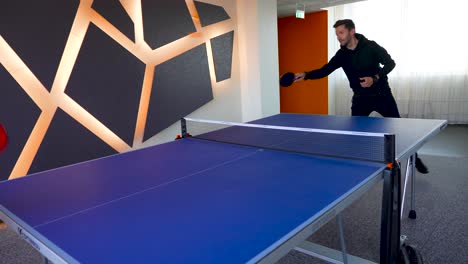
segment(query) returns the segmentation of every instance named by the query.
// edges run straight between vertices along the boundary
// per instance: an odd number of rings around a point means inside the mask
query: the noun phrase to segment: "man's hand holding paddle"
[[[295,82],[301,81],[304,80],[305,76],[305,74],[304,72],[300,73],[297,73],[287,72],[280,77],[280,85],[284,87],[287,87],[291,85]]]

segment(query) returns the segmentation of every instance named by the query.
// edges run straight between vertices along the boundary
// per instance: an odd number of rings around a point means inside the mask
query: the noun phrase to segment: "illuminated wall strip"
[[[225,33],[229,31],[233,30],[234,26],[232,21],[224,21],[204,27],[200,34],[194,35],[190,35],[186,36],[152,51],[151,54],[150,63],[157,65],[161,63],[171,59],[176,56],[186,52],[201,44],[205,43],[210,39]]]
[[[216,76],[215,71],[214,58],[212,50],[211,41],[206,41],[207,55],[208,59],[208,63],[211,81],[213,88],[216,82]]]
[[[24,90],[36,104],[39,108],[44,109],[50,105],[48,103],[50,96],[47,90],[31,71],[28,67],[14,51],[4,39],[0,35],[0,62],[5,68]]]
[[[141,95],[136,127],[133,145],[133,147],[138,147],[142,146],[147,116],[150,100],[154,76],[154,72],[155,68],[152,66],[147,66],[145,70],[145,74],[142,91]]]
[[[122,152],[128,151],[132,148],[127,144],[111,130],[103,124],[91,114],[85,110],[77,103],[71,98],[65,95],[64,95],[60,103],[60,107],[71,116],[85,127],[117,151]]]
[[[12,171],[10,175],[9,179],[13,179],[21,177],[26,175],[36,155],[48,129],[54,116],[57,107],[52,107],[42,112],[27,141]]]
[[[63,95],[77,59],[89,25],[89,20],[80,10],[87,7],[83,5],[80,5],[76,16],[71,29],[70,35],[68,39],[58,68],[57,73],[52,86],[51,92],[54,96],[55,100],[55,104],[58,105],[61,97]]]
[[[194,24],[197,32],[201,32],[202,30],[202,28],[199,16],[193,0],[186,0],[186,3],[188,8]]]

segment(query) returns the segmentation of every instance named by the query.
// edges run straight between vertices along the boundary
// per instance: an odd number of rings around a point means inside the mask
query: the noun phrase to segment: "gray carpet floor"
[[[409,236],[409,243],[418,248],[427,264],[446,263],[457,264],[468,263],[468,202],[468,139],[468,126],[449,126],[446,130],[425,145],[419,152],[421,157],[428,166],[430,171],[427,175],[416,174],[416,203],[417,219],[411,220],[406,217],[402,220],[402,234]],[[380,212],[382,186],[379,184],[348,208],[342,212],[347,249],[350,254],[377,262],[379,258]],[[41,263],[42,259],[36,251],[3,224],[0,224],[0,264],[14,264]],[[339,249],[339,244],[336,221],[330,221],[307,240],[335,249]],[[280,260],[280,264],[297,263],[327,263],[320,260],[296,251],[292,251]],[[406,205],[410,204],[407,196]],[[401,168],[406,168],[404,162]]]

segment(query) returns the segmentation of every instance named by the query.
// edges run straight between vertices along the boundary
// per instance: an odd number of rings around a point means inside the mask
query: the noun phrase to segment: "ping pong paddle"
[[[280,77],[280,84],[281,86],[286,87],[291,86],[295,79],[295,74],[291,72],[288,72],[284,74]]]
[[[1,123],[0,125],[0,152],[4,150],[6,147],[8,143],[8,137],[5,129]]]

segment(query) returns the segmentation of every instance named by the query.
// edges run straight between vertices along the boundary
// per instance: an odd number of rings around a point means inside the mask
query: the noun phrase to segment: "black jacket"
[[[353,92],[357,95],[367,95],[384,94],[390,92],[387,75],[395,66],[395,62],[383,47],[379,46],[376,42],[369,40],[360,34],[356,33],[355,35],[358,40],[358,45],[353,51],[343,46],[339,49],[333,58],[325,65],[321,68],[306,73],[305,79],[319,79],[327,76],[335,70],[342,67],[348,79]],[[379,78],[371,87],[365,88],[361,87],[359,78],[364,77],[371,77],[378,74]]]

